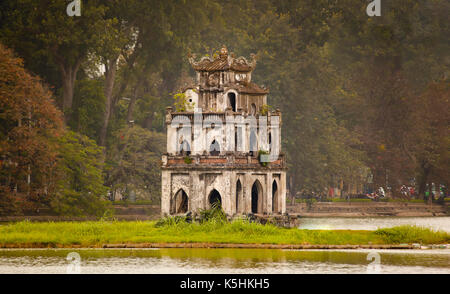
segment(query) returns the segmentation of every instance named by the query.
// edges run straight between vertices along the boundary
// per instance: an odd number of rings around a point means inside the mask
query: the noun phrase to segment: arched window
[[[228,98],[228,104],[232,109],[233,112],[236,112],[236,94],[232,92],[231,92],[227,94]]]
[[[215,140],[213,140],[212,144],[211,142],[209,153],[210,151],[210,155],[214,156],[218,156],[220,153],[220,144]]]
[[[256,104],[252,103],[251,106],[251,115],[255,116],[256,114]]]
[[[249,144],[249,152],[252,156],[256,154],[257,148],[257,139],[255,131],[251,131]]]
[[[180,145],[180,154],[185,155],[190,155],[191,153],[191,151],[189,143],[185,140],[183,140],[183,141]]]

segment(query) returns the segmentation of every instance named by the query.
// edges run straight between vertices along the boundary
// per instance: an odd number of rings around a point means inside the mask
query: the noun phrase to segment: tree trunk
[[[428,193],[429,191],[428,200],[428,204],[430,204],[431,206],[433,199],[433,194],[432,187],[432,183],[429,183],[428,186]]]
[[[114,108],[117,102],[122,96],[128,85],[131,73],[134,68],[136,59],[142,50],[138,50],[139,47],[133,51],[131,55],[127,59],[127,55],[122,52],[122,55],[126,61],[126,67],[117,93],[113,97],[113,92],[115,75],[117,70],[117,64],[118,56],[105,62],[106,69],[105,74],[105,97],[106,101],[105,106],[105,112],[102,126],[100,131],[99,146],[105,146],[106,140],[107,131],[110,119],[114,116]],[[140,33],[137,39],[137,44],[140,44],[142,35]]]
[[[290,176],[289,179],[289,192],[291,200],[291,205],[294,205],[295,203],[295,198],[294,185],[294,181],[293,176]]]
[[[112,108],[114,107],[113,98],[113,92],[116,70],[117,72],[117,61],[118,57],[114,58],[106,61],[105,68],[105,86],[104,90],[105,98],[105,108],[102,126],[100,131],[99,146],[105,146],[106,140],[107,131],[112,112]]]
[[[130,124],[133,119],[133,114],[136,101],[137,97],[137,89],[135,89],[132,97],[131,98],[130,102],[128,106],[127,115],[127,123]]]
[[[74,87],[76,79],[77,73],[81,64],[81,59],[77,60],[73,65],[67,63],[63,60],[60,59],[59,65],[61,73],[63,86],[63,94],[62,109],[64,113],[64,122],[66,123],[70,120],[71,116],[74,92]]]
[[[423,164],[422,165],[422,176],[420,180],[419,187],[418,196],[420,199],[424,199],[425,195],[426,188],[426,184],[428,180],[428,176],[430,171],[429,168],[425,168]]]
[[[141,77],[137,82],[135,87],[134,89],[133,96],[132,96],[128,107],[127,116],[127,123],[129,123],[133,120],[133,116],[134,108],[140,92],[139,91],[144,81],[144,78]]]

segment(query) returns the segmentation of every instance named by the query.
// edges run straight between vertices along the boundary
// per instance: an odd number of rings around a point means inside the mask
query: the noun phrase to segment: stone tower
[[[251,82],[252,73],[256,65],[255,55],[250,62],[243,57],[235,58],[224,46],[215,58],[205,57],[196,62],[195,56],[189,56],[189,61],[196,73],[196,84],[184,90],[184,105],[179,109],[167,108],[166,113],[167,139],[167,153],[162,156],[162,194],[161,207],[162,215],[171,215],[208,209],[215,202],[219,202],[224,212],[230,215],[247,213],[262,214],[280,214],[286,211],[286,165],[284,155],[280,153],[281,131],[281,114],[278,109],[274,111],[267,105],[268,90]]]

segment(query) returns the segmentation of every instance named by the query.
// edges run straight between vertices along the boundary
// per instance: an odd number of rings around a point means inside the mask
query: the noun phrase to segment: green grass
[[[202,223],[190,223],[181,222],[155,226],[156,222],[152,221],[140,221],[126,222],[122,221],[72,222],[51,222],[35,223],[27,221],[0,225],[0,245],[5,246],[9,244],[28,246],[68,246],[72,245],[89,246],[99,246],[103,244],[132,243],[185,243],[190,242],[213,243],[244,243],[267,244],[326,244],[341,245],[380,244],[418,243],[429,244],[450,243],[450,234],[443,232],[436,232],[426,228],[403,226],[390,229],[382,229],[375,231],[360,231],[342,230],[338,231],[318,230],[307,230],[279,228],[273,225],[263,225],[242,220],[238,220],[231,223],[223,223],[212,220]]]

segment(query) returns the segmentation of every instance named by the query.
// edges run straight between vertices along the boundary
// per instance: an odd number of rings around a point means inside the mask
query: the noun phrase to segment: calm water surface
[[[78,269],[83,273],[128,273],[173,274],[178,273],[187,274],[210,273],[267,273],[271,274],[280,273],[387,273],[419,273],[450,274],[450,249],[416,250],[282,250],[260,249],[192,249],[90,249],[78,250],[56,249],[44,249],[0,250],[0,273],[56,273],[65,274],[68,270],[73,270],[74,261],[67,261],[67,255],[72,252],[77,252],[81,258]],[[369,265],[371,261],[367,259],[369,253],[379,253],[380,266],[371,269]]]
[[[435,230],[440,230],[450,232],[450,217],[384,217],[362,218],[350,218],[329,217],[325,218],[301,218],[299,228],[304,229],[353,230],[374,230],[381,228],[392,227],[402,225],[413,225],[431,228]]]
[[[416,250],[282,250],[260,249],[185,249],[83,249],[79,250],[59,249],[8,249],[0,250],[0,273],[59,273],[63,274],[73,270],[83,273],[114,273],[187,274],[210,273],[370,273],[425,273],[450,274],[450,249]],[[427,217],[417,218],[382,217],[378,218],[301,218],[300,229],[331,229],[374,230],[378,228],[391,227],[405,224],[416,225],[450,232],[450,217]],[[369,254],[379,254],[379,266],[371,264],[373,259],[368,259]],[[79,254],[81,260],[68,260],[67,255],[73,251]]]

